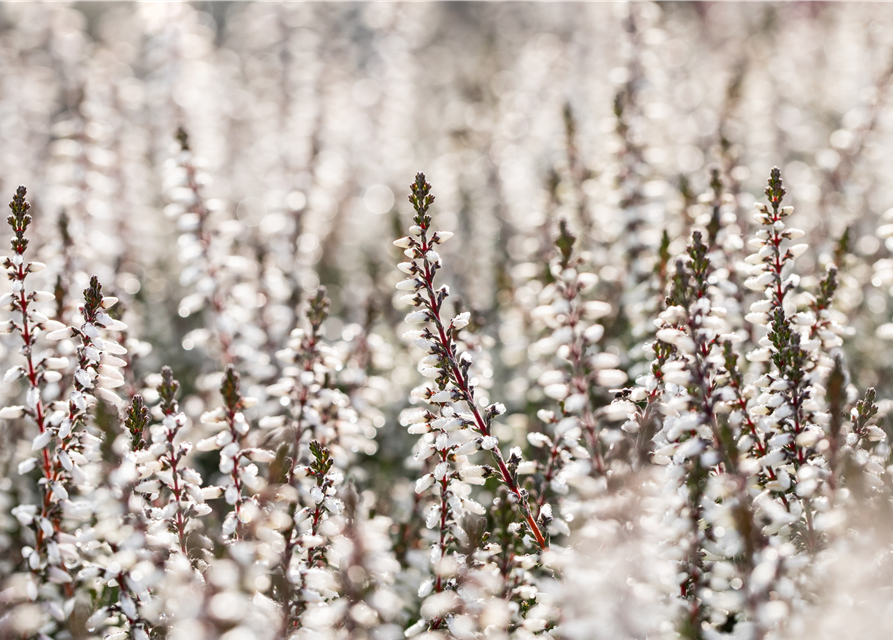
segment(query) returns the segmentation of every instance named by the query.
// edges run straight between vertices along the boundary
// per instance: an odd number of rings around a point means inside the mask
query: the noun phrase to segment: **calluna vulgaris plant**
[[[122,4],[107,8],[14,4],[0,7],[0,166],[15,186],[7,221],[11,234],[0,304],[0,638],[180,640],[369,639],[731,640],[889,638],[893,632],[893,461],[890,448],[893,195],[889,187],[890,11],[882,5],[670,4],[515,6],[372,3],[351,8],[300,3]],[[417,165],[430,167],[409,185],[409,205],[392,196]]]
[[[243,395],[241,378],[221,342],[220,401],[199,420],[211,430],[194,444],[184,435],[196,431],[177,403],[181,386],[168,366],[125,401],[110,389],[123,387],[126,350],[109,335],[127,328],[106,312],[115,304],[94,276],[84,294],[81,324],[68,328],[37,310],[54,295],[29,289],[29,276],[45,266],[25,259],[32,215],[21,186],[10,203],[11,255],[4,262],[10,282],[8,331],[20,336],[22,363],[9,369],[5,381],[25,380],[25,404],[2,408],[3,419],[31,421],[30,455],[16,465],[34,497],[14,507],[22,561],[9,589],[22,614],[11,614],[17,633],[64,637],[87,633],[131,636],[249,634],[253,637],[403,635],[576,637],[581,633],[579,608],[562,592],[573,587],[580,565],[599,566],[599,560],[571,543],[574,532],[599,531],[605,502],[641,499],[660,481],[665,495],[640,521],[663,519],[648,533],[665,568],[651,597],[664,601],[658,635],[762,637],[792,629],[786,621],[820,594],[809,587],[823,552],[844,540],[851,510],[884,509],[886,435],[872,423],[878,411],[873,388],[856,402],[838,351],[847,326],[833,308],[839,270],[831,264],[813,293],[799,291],[793,263],[808,247],[789,243],[804,233],[785,224],[792,214],[778,168],[772,170],[764,204],[756,204],[753,253],[738,259],[737,227],[716,202],[708,229],[694,229],[684,253],[667,261],[653,338],[642,347],[652,362],[627,389],[622,357],[598,347],[613,306],[585,297],[598,283],[563,219],[532,316],[548,332],[530,347],[542,362],[533,366],[542,394],[527,439],[533,461],[516,445],[505,455],[497,433],[506,405],[479,399],[469,310],[449,317],[449,286],[435,282],[445,263],[439,252],[453,234],[433,226],[431,185],[418,173],[409,198],[415,212],[408,235],[395,242],[409,260],[399,264],[409,323],[422,327],[404,334],[420,352],[419,371],[428,381],[411,392],[420,409],[405,410],[400,422],[418,439],[412,466],[418,471],[414,511],[424,522],[393,528],[368,489],[358,456],[369,436],[340,376],[346,366],[321,333],[331,305],[322,288],[307,303],[306,320],[275,353],[282,377],[265,389],[266,402]],[[220,462],[201,473],[202,452],[216,452]],[[642,590],[656,577],[626,568]],[[732,270],[748,275],[740,285]]]

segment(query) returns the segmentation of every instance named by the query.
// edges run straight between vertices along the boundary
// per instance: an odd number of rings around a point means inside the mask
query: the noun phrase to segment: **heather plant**
[[[5,286],[0,296],[0,637],[249,640],[342,638],[689,639],[889,638],[891,459],[889,440],[893,204],[889,187],[891,9],[881,4],[628,3],[624,4],[166,3],[0,5],[0,168],[12,195]]]

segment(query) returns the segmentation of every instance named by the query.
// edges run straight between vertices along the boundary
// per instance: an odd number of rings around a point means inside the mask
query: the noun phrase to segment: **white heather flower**
[[[434,484],[435,478],[431,474],[427,474],[416,480],[415,491],[418,495],[423,492]]]
[[[432,456],[436,451],[433,445],[428,444],[423,446],[415,455],[415,459],[421,461],[426,459]]]
[[[37,463],[37,458],[31,457],[25,459],[18,464],[17,470],[20,475],[23,475],[28,473],[36,467]]]
[[[63,485],[59,482],[53,482],[51,485],[53,495],[60,501],[68,500],[69,496],[68,492]]]
[[[98,376],[96,380],[96,387],[104,389],[111,389],[120,387],[124,385],[124,381],[119,379],[108,377],[102,376]]]
[[[455,455],[467,455],[473,453],[481,448],[481,442],[477,439],[472,439],[461,445],[454,450]]]
[[[620,387],[626,383],[628,379],[628,375],[624,371],[617,369],[605,369],[597,372],[596,375],[596,381],[600,386],[611,389]]]
[[[673,345],[678,338],[685,336],[685,334],[680,330],[672,328],[665,328],[657,331],[655,335],[658,340]]]
[[[8,407],[0,408],[0,419],[14,419],[21,418],[24,414],[24,406],[10,406]]]
[[[53,433],[49,430],[47,430],[42,433],[38,434],[33,440],[31,450],[34,451],[38,451],[44,449],[53,437]]]
[[[71,337],[72,333],[69,328],[65,328],[52,331],[47,333],[45,337],[49,340],[62,340]]]
[[[795,259],[802,255],[808,248],[808,244],[797,244],[797,245],[790,246],[788,250]]]
[[[114,405],[121,405],[124,401],[123,399],[108,388],[96,388],[96,396],[101,399]]]
[[[428,400],[432,403],[447,403],[453,401],[453,392],[448,389],[432,394]]]
[[[485,436],[481,442],[481,448],[485,450],[491,450],[495,448],[498,444],[498,439],[492,436]]]
[[[477,478],[484,478],[486,471],[486,467],[479,465],[473,465],[471,466],[465,467],[459,471],[460,476],[463,480],[467,480]]]
[[[425,310],[419,310],[409,313],[405,318],[405,322],[412,324],[413,323],[423,323],[429,321],[429,313]]]
[[[548,397],[557,400],[564,400],[569,394],[569,390],[566,384],[559,383],[547,385],[543,390],[543,393]]]
[[[753,362],[766,362],[770,360],[772,356],[771,351],[767,348],[762,348],[751,351],[746,356],[746,360]]]
[[[42,326],[45,331],[55,331],[63,329],[67,329],[66,325],[60,322],[53,320],[48,320],[44,322],[43,321]],[[45,293],[50,296],[49,300],[37,300],[40,301],[47,301],[55,299],[54,295],[48,292],[37,292],[42,294]]]
[[[589,301],[583,304],[584,314],[588,319],[597,320],[603,317],[610,315],[612,311],[611,305],[605,302],[599,301]]]
[[[584,329],[583,336],[586,341],[593,343],[598,342],[603,336],[605,331],[603,326],[598,324],[594,324]]]
[[[769,317],[767,313],[759,312],[751,312],[744,316],[745,321],[754,324],[760,325],[768,323]]]
[[[414,291],[421,288],[422,284],[420,281],[414,278],[410,278],[404,280],[397,283],[396,288],[399,290]]]
[[[470,317],[470,312],[464,312],[452,319],[451,324],[455,329],[462,329],[469,325]]]

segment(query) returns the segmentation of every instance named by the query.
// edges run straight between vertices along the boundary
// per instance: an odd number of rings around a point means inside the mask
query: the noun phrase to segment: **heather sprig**
[[[202,160],[195,158],[189,139],[189,135],[182,126],[175,132],[179,150],[169,169],[168,181],[170,185],[170,204],[166,210],[167,214],[178,219],[178,228],[182,231],[180,257],[185,266],[180,278],[182,284],[195,286],[196,292],[180,301],[180,315],[186,316],[206,307],[207,324],[213,338],[214,356],[225,365],[232,364],[235,357],[234,344],[236,326],[226,312],[228,291],[224,284],[229,283],[229,275],[222,266],[219,245],[222,241],[221,234],[210,222],[214,212],[201,191],[210,181],[210,177],[199,169]],[[193,341],[204,335],[204,326],[199,332],[191,334]]]
[[[309,464],[298,468],[292,482],[300,481],[298,501],[304,504],[301,509],[291,511],[291,520],[293,524],[286,532],[283,566],[285,571],[285,587],[282,591],[284,617],[282,632],[286,636],[291,629],[303,626],[305,614],[314,615],[314,611],[307,609],[314,603],[323,603],[335,599],[338,585],[335,578],[330,549],[342,526],[340,515],[344,509],[344,502],[336,496],[344,477],[334,466],[334,461],[329,450],[314,439],[308,445],[310,456]]]
[[[291,475],[303,456],[302,446],[314,438],[332,449],[342,467],[346,467],[354,451],[367,450],[370,442],[350,398],[343,390],[339,375],[347,369],[336,345],[331,343],[322,336],[321,328],[327,317],[330,303],[324,287],[320,287],[308,302],[304,320],[306,325],[297,327],[292,331],[285,349],[278,350],[276,357],[283,364],[282,376],[266,390],[269,395],[282,398],[282,404],[288,407],[288,416],[268,417],[266,422],[269,426],[287,424],[292,433],[288,435],[288,454],[290,469],[286,482],[290,482]]]
[[[81,309],[84,322],[79,328],[65,328],[34,309],[33,302],[51,300],[51,293],[26,292],[26,276],[43,268],[42,263],[25,262],[24,255],[29,243],[25,234],[31,221],[25,188],[20,186],[10,204],[11,214],[7,220],[14,233],[11,243],[13,256],[3,261],[13,288],[7,304],[21,315],[21,323],[10,321],[9,327],[21,336],[27,367],[13,367],[6,376],[8,382],[24,376],[27,380],[26,406],[5,407],[0,416],[10,419],[29,414],[38,425],[38,434],[33,438],[31,450],[38,453],[42,474],[42,499],[40,505],[21,505],[13,511],[21,523],[35,526],[34,545],[24,554],[31,570],[43,580],[62,585],[67,596],[71,596],[74,580],[70,571],[78,565],[68,552],[61,553],[59,544],[68,545],[73,539],[62,524],[66,510],[72,508],[70,493],[77,486],[89,486],[85,470],[96,453],[98,438],[84,430],[89,404],[94,403],[97,396],[115,404],[121,401],[110,389],[118,386],[121,375],[113,363],[107,364],[110,353],[125,351],[121,346],[100,337],[99,327],[117,328],[125,325],[106,316],[103,309],[114,304],[114,298],[103,298],[98,280],[94,275],[84,293],[84,303]],[[67,409],[44,406],[41,395],[46,384],[60,381],[62,377],[58,370],[68,366],[68,358],[56,358],[49,354],[38,359],[34,351],[36,336],[47,330],[47,339],[58,340],[74,336],[81,338],[76,351],[77,366],[74,376],[74,388],[70,394]],[[19,465],[19,473],[26,473],[39,463],[37,458],[30,458]]]
[[[100,283],[94,275],[84,293],[84,303],[81,308],[84,323],[78,327],[55,329],[46,336],[50,339],[59,340],[77,337],[80,343],[75,349],[76,367],[66,410],[59,408],[45,421],[45,430],[34,439],[31,450],[47,452],[46,458],[43,499],[38,516],[33,510],[27,514],[37,526],[34,549],[28,548],[27,558],[30,569],[49,582],[62,585],[65,597],[70,597],[76,585],[88,576],[72,575],[84,559],[75,551],[67,551],[68,547],[76,544],[79,536],[90,537],[90,531],[70,529],[73,522],[87,517],[91,510],[100,509],[102,490],[94,497],[94,484],[90,479],[94,463],[102,457],[99,448],[101,440],[87,429],[90,409],[100,398],[116,406],[122,401],[111,389],[123,384],[117,358],[110,354],[123,354],[127,351],[115,342],[101,337],[99,327],[118,328],[124,324],[108,317],[102,310],[115,304],[115,298],[103,297]],[[86,499],[76,500],[70,495],[76,491]]]
[[[25,366],[14,366],[6,372],[4,379],[7,383],[23,377],[27,380],[26,404],[0,408],[0,418],[15,419],[28,415],[36,423],[38,430],[30,448],[39,456],[24,459],[18,466],[18,474],[26,474],[39,464],[41,471],[41,499],[39,504],[19,504],[11,512],[23,526],[33,527],[35,535],[33,546],[23,547],[23,555],[31,571],[41,580],[65,585],[66,596],[71,594],[72,575],[65,569],[57,542],[62,534],[60,501],[69,499],[65,483],[69,471],[77,471],[78,479],[85,478],[79,464],[85,461],[78,450],[69,451],[48,446],[55,438],[58,424],[63,414],[44,404],[42,394],[47,383],[58,382],[62,377],[58,369],[68,367],[68,358],[54,357],[51,352],[41,357],[35,350],[37,337],[46,331],[58,331],[62,324],[52,322],[35,308],[35,303],[52,301],[52,294],[38,291],[26,292],[27,274],[42,270],[44,265],[36,262],[26,262],[24,257],[29,241],[25,234],[32,219],[25,187],[19,187],[9,205],[12,213],[6,218],[14,234],[11,240],[12,256],[4,259],[3,263],[12,286],[12,293],[4,295],[3,304],[19,314],[20,322],[10,319],[5,329],[19,334],[22,344],[21,351],[25,359]]]
[[[793,213],[793,208],[781,205],[786,192],[778,168],[773,168],[765,192],[770,205],[757,204],[755,219],[766,227],[758,231],[751,245],[759,250],[747,258],[747,262],[755,265],[752,276],[744,285],[765,292],[765,299],[753,304],[746,319],[754,324],[767,326],[766,336],[760,340],[761,347],[747,354],[748,360],[758,363],[770,363],[769,369],[757,382],[762,392],[749,407],[750,414],[758,416],[759,433],[748,436],[752,445],[766,452],[758,462],[769,471],[772,490],[784,493],[796,492],[798,506],[793,520],[799,520],[801,500],[805,522],[804,543],[813,550],[818,542],[810,497],[818,487],[821,475],[816,466],[809,463],[817,456],[817,446],[827,446],[822,425],[829,420],[819,401],[824,390],[823,382],[833,363],[820,352],[821,342],[816,336],[816,316],[811,313],[791,313],[787,298],[800,281],[796,274],[785,275],[787,266],[806,250],[807,245],[802,244],[782,249],[784,241],[802,236],[803,232],[786,226],[783,219]],[[830,305],[835,272],[830,271],[822,286],[816,304]],[[790,497],[784,497],[787,509],[791,510]],[[756,444],[762,438],[763,444]]]
[[[268,416],[261,425],[272,427],[277,438],[283,439],[279,451],[285,465],[277,500],[284,508],[289,524],[283,531],[284,549],[279,562],[274,589],[286,604],[283,632],[300,625],[305,616],[323,615],[314,608],[313,602],[326,602],[327,611],[336,611],[340,605],[335,566],[329,558],[332,547],[343,524],[343,502],[335,494],[341,490],[345,476],[363,476],[356,467],[357,451],[368,451],[372,441],[367,434],[365,422],[351,403],[351,398],[340,388],[339,373],[345,370],[339,351],[343,345],[332,345],[323,335],[322,327],[328,316],[330,301],[322,287],[308,300],[302,325],[293,330],[286,347],[276,353],[283,366],[282,377],[266,390],[271,396],[280,398],[289,411],[283,416]]]
[[[602,431],[596,419],[598,395],[606,396],[605,389],[622,386],[626,381],[627,375],[617,368],[621,361],[617,355],[598,349],[597,344],[604,334],[604,327],[596,321],[611,314],[613,308],[606,302],[586,299],[598,280],[596,275],[588,271],[575,246],[577,240],[571,233],[565,221],[561,220],[555,244],[556,253],[550,265],[553,282],[545,286],[539,296],[541,304],[532,313],[547,325],[547,335],[533,345],[533,349],[544,356],[545,371],[537,377],[545,396],[559,403],[560,416],[554,441],[566,441],[565,449],[570,453],[582,438],[588,453],[583,457],[590,458],[594,474],[605,474],[605,453],[617,440],[617,432]],[[556,473],[554,469],[545,468],[543,472],[551,477]]]
[[[103,506],[95,511],[96,520],[90,534],[102,544],[91,549],[90,560],[78,574],[80,580],[93,580],[99,606],[89,617],[86,625],[91,632],[102,626],[108,635],[123,631],[137,640],[148,640],[159,620],[151,589],[161,576],[163,569],[163,555],[150,540],[152,502],[158,497],[160,483],[146,463],[146,443],[142,438],[151,420],[149,410],[141,396],[136,395],[124,412],[124,439],[120,462],[108,475],[108,485],[97,488],[91,499]]]
[[[492,430],[494,419],[506,411],[501,402],[479,408],[474,396],[474,385],[469,375],[472,360],[467,351],[460,351],[457,336],[469,323],[469,312],[464,312],[445,323],[441,315],[450,290],[444,284],[435,290],[435,277],[443,263],[435,248],[450,237],[452,233],[432,230],[429,209],[434,199],[424,175],[420,173],[412,185],[409,199],[415,210],[414,222],[409,235],[394,242],[411,259],[398,267],[410,277],[397,284],[397,289],[410,292],[403,298],[417,309],[407,315],[406,322],[432,324],[423,330],[410,332],[404,335],[428,353],[418,366],[422,375],[432,380],[433,386],[421,386],[413,391],[413,396],[431,405],[431,409],[416,413],[408,420],[411,432],[422,436],[416,451],[416,461],[434,457],[434,468],[416,482],[416,492],[422,492],[436,486],[436,501],[428,510],[427,527],[435,530],[430,559],[434,576],[420,586],[419,596],[424,598],[418,623],[406,632],[411,635],[456,624],[463,618],[461,603],[449,596],[449,592],[461,588],[467,556],[460,547],[468,536],[461,523],[466,513],[483,515],[485,508],[469,496],[468,482],[479,483],[492,473],[508,489],[507,500],[521,511],[522,521],[512,532],[519,536],[525,527],[540,550],[548,547],[545,538],[530,509],[527,490],[520,486],[518,471],[522,461],[521,449],[515,447],[506,461]],[[466,457],[480,450],[490,450],[497,468],[468,464]],[[465,404],[467,413],[457,409],[456,403]]]
[[[551,281],[543,286],[538,296],[539,305],[530,313],[535,320],[545,326],[545,335],[531,345],[529,352],[540,356],[531,368],[544,397],[543,408],[536,413],[543,431],[530,431],[527,435],[528,444],[543,451],[537,461],[519,465],[519,472],[527,474],[536,472],[538,515],[548,515],[551,532],[568,534],[570,530],[564,518],[563,503],[573,484],[581,482],[586,475],[605,478],[610,467],[617,473],[625,464],[627,435],[618,428],[607,428],[605,407],[611,396],[608,390],[622,386],[628,376],[621,368],[621,357],[600,345],[606,328],[597,322],[613,313],[612,305],[593,298],[592,293],[599,280],[585,254],[564,220],[559,220],[559,229],[549,266]],[[557,517],[552,517],[553,507]]]
[[[244,526],[256,518],[259,513],[258,503],[251,495],[245,495],[244,489],[256,492],[262,488],[264,481],[255,462],[271,462],[275,455],[266,449],[249,447],[243,447],[242,442],[251,427],[242,411],[256,405],[256,398],[243,396],[240,387],[240,375],[232,365],[227,365],[220,382],[220,393],[223,399],[223,407],[207,412],[201,417],[205,423],[223,426],[218,433],[197,443],[196,448],[200,451],[220,450],[218,467],[225,480],[221,486],[226,503],[234,508],[226,515],[223,526],[223,534],[236,540],[242,539]]]
[[[180,385],[169,366],[161,369],[161,379],[156,389],[159,399],[155,414],[161,419],[150,426],[151,444],[145,454],[139,453],[136,458],[145,465],[147,471],[157,466],[153,475],[161,484],[158,489],[163,489],[150,512],[153,524],[150,532],[158,545],[166,551],[177,551],[185,557],[189,557],[188,536],[195,527],[194,518],[209,514],[211,510],[204,499],[218,497],[220,490],[215,487],[202,488],[202,479],[199,473],[188,465],[187,458],[193,447],[192,442],[184,441],[178,436],[186,421],[186,416],[181,412],[177,401]]]
[[[334,549],[340,560],[340,592],[347,604],[339,621],[331,626],[345,628],[352,637],[361,637],[372,634],[383,625],[392,624],[398,613],[399,596],[394,592],[394,581],[401,568],[393,553],[390,535],[392,521],[385,516],[371,513],[371,507],[352,485],[345,485],[338,493],[344,505],[345,522],[340,536],[333,540]]]
[[[435,290],[434,279],[442,264],[441,257],[434,248],[451,237],[452,233],[432,230],[429,209],[434,200],[424,174],[419,173],[411,187],[410,201],[415,210],[414,224],[410,229],[411,234],[394,242],[412,261],[400,264],[400,269],[410,276],[396,285],[398,289],[411,292],[404,298],[417,309],[406,316],[409,323],[433,323],[434,331],[428,328],[406,334],[429,353],[422,363],[422,373],[444,383],[444,388],[436,392],[428,387],[420,388],[415,395],[426,402],[447,405],[462,401],[470,411],[470,416],[441,416],[458,423],[459,431],[469,426],[475,435],[475,439],[466,441],[461,453],[466,454],[479,449],[490,450],[498,467],[498,474],[516,500],[531,534],[541,549],[547,546],[545,539],[534,519],[529,507],[526,491],[519,486],[516,474],[511,473],[498,446],[498,440],[491,433],[492,419],[504,412],[504,407],[497,403],[482,410],[475,401],[474,388],[467,376],[471,361],[467,353],[457,353],[454,335],[468,324],[468,312],[458,315],[445,325],[441,316],[444,302],[449,295],[449,289],[444,285]],[[433,452],[435,447],[428,444],[427,449]]]

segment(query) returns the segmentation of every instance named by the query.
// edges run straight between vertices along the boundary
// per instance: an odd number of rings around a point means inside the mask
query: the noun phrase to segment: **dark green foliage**
[[[145,448],[144,432],[150,421],[149,411],[141,395],[137,394],[133,398],[125,413],[124,427],[131,436],[131,448],[135,451]]]
[[[28,245],[28,239],[24,237],[25,232],[32,219],[28,212],[30,208],[30,204],[25,200],[26,190],[25,186],[19,186],[9,205],[12,214],[8,216],[7,221],[15,234],[11,241],[12,248],[14,252],[20,255],[25,251]]]
[[[227,411],[232,414],[238,410],[241,401],[240,384],[240,377],[232,365],[227,365],[221,384],[220,392],[224,400]]]
[[[164,366],[161,371],[162,381],[157,390],[159,394],[161,410],[166,415],[171,415],[177,413],[178,409],[177,396],[180,388],[180,384],[173,376],[172,370],[169,366]]]

